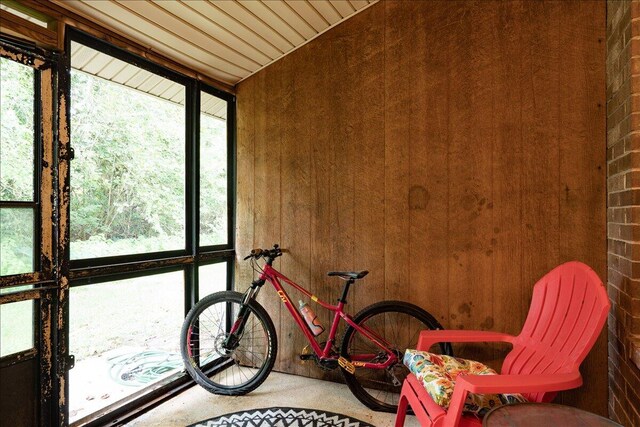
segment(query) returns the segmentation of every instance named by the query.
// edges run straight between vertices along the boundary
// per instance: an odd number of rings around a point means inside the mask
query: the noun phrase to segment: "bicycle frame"
[[[259,281],[263,283],[268,280],[274,287],[281,300],[307,339],[316,356],[322,359],[336,359],[346,370],[351,370],[355,367],[361,367],[371,369],[384,369],[390,367],[398,361],[398,356],[388,346],[387,342],[365,326],[358,325],[351,316],[344,312],[345,301],[339,300],[338,305],[328,304],[285,276],[270,265],[265,263]],[[334,313],[334,317],[325,346],[321,347],[307,326],[302,316],[291,302],[290,298],[280,281],[282,281],[291,286],[322,306]],[[335,340],[340,319],[342,319],[387,354],[387,360],[383,363],[374,363],[365,361],[375,358],[377,354],[363,354],[353,355],[351,362],[331,353],[331,349]]]

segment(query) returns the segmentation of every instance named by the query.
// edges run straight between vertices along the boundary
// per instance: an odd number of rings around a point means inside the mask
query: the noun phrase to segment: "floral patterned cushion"
[[[426,390],[434,401],[445,409],[449,407],[455,384],[456,377],[461,374],[476,375],[497,375],[494,370],[479,362],[442,355],[438,355],[422,351],[407,349],[402,361],[424,386]],[[480,394],[468,393],[464,406],[463,412],[475,414],[481,418],[492,408],[509,403],[528,402],[521,394]]]

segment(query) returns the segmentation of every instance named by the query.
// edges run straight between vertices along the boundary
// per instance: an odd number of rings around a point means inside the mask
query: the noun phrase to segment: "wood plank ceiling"
[[[234,85],[379,0],[178,0],[162,1],[140,0],[108,0],[102,1],[80,0],[51,0],[57,4],[119,33],[126,37],[208,76],[227,84]]]

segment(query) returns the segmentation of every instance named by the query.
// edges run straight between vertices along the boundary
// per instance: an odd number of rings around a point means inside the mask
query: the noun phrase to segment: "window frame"
[[[70,288],[173,271],[183,270],[184,276],[184,312],[185,316],[198,299],[199,282],[198,271],[199,266],[222,262],[227,262],[227,277],[226,290],[234,289],[235,261],[236,153],[236,96],[164,67],[73,27],[67,27],[65,38],[67,85],[63,88],[69,101],[66,106],[68,115],[69,106],[73,101],[70,96],[71,42],[76,42],[185,86],[185,248],[178,250],[73,260],[69,259],[70,240],[68,240],[65,258],[69,266],[68,276]],[[200,164],[200,90],[227,101],[227,188],[228,242],[222,245],[199,246]],[[102,425],[116,419],[123,421],[153,400],[168,398],[193,383],[187,375],[182,375],[167,384],[162,383],[153,386],[144,395],[136,397],[116,408],[108,408],[108,412],[101,411],[83,420],[86,425]],[[64,314],[64,339],[69,340],[69,307],[65,301]],[[69,357],[67,344],[62,357]],[[70,215],[64,225],[69,229]],[[71,122],[68,131],[73,132]],[[60,161],[78,161],[64,159]]]
[[[235,96],[227,93],[205,84],[198,84],[195,103],[200,114],[196,114],[196,127],[195,132],[196,138],[194,152],[197,153],[194,169],[196,173],[196,181],[200,182],[200,118],[202,113],[200,111],[201,98],[200,93],[203,92],[221,99],[227,103],[227,198],[227,243],[225,244],[200,246],[200,223],[199,219],[200,207],[200,186],[194,193],[194,197],[196,204],[195,209],[197,213],[196,230],[196,246],[199,252],[206,253],[235,248],[235,239],[236,173],[236,100]]]
[[[236,165],[236,96],[228,93],[164,67],[75,28],[68,28],[66,36],[67,52],[70,52],[71,41],[79,43],[130,64],[185,86],[185,232],[185,249],[101,257],[70,260],[71,273],[103,267],[155,260],[167,260],[185,257],[203,258],[208,259],[220,255],[231,256],[235,248]],[[227,244],[200,246],[199,198],[200,162],[200,90],[226,101],[227,107]],[[67,65],[71,70],[71,63]]]
[[[184,86],[185,90],[185,211],[185,240],[183,249],[132,254],[99,257],[95,258],[70,259],[70,270],[80,270],[88,268],[141,261],[154,260],[186,256],[191,254],[188,238],[190,229],[189,200],[191,196],[190,191],[189,178],[192,159],[189,146],[191,142],[190,131],[190,118],[194,114],[190,107],[189,97],[192,91],[193,81],[187,77],[174,71],[170,70],[97,38],[74,28],[68,28],[67,35],[66,51],[68,52],[69,70],[73,69],[70,62],[71,42],[78,43],[162,77]],[[73,129],[70,121],[70,134],[72,135]],[[69,92],[69,103],[73,102]],[[71,184],[73,184],[73,176],[70,176]],[[71,240],[68,245],[73,246]]]

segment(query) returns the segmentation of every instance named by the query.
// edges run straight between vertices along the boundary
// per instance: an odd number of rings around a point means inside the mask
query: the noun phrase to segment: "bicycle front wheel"
[[[346,383],[355,397],[372,410],[396,413],[402,383],[409,372],[402,362],[405,350],[409,348],[415,348],[420,331],[427,329],[443,329],[437,320],[425,310],[415,305],[400,301],[384,301],[367,307],[357,314],[354,319],[357,325],[365,327],[387,343],[399,359],[397,363],[386,369],[368,369],[356,366],[352,374],[342,367],[342,372]],[[341,356],[351,361],[382,363],[389,355],[354,327],[349,326],[345,333],[341,349]],[[450,343],[441,343],[436,351],[449,356],[452,352]]]
[[[253,391],[267,378],[275,362],[277,350],[277,340],[274,326],[269,316],[262,306],[254,300],[247,304],[244,319],[244,327],[234,340],[228,340],[230,328],[238,319],[243,297],[241,293],[230,291],[223,291],[205,297],[194,306],[186,316],[181,333],[181,353],[187,371],[197,383],[210,392],[227,395],[242,395]]]

